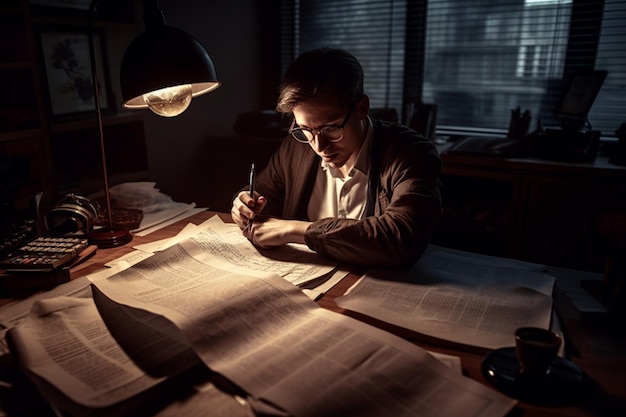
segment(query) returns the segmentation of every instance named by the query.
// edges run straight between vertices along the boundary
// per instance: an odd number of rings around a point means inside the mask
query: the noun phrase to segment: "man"
[[[290,132],[257,179],[253,198],[245,188],[234,200],[231,211],[232,218],[256,246],[266,248],[301,242],[318,253],[348,264],[372,267],[405,267],[416,261],[428,245],[433,228],[441,212],[441,201],[439,189],[440,158],[433,144],[414,131],[402,125],[379,121],[372,122],[368,116],[370,99],[363,93],[363,69],[355,57],[341,49],[321,48],[302,53],[287,71],[280,85],[277,112],[294,117]]]

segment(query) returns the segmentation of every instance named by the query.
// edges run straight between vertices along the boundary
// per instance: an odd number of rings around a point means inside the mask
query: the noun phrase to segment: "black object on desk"
[[[6,225],[0,225],[0,234],[3,238],[0,238],[0,258],[3,258],[12,251],[36,238],[37,234],[34,221],[22,221],[20,222],[10,223]]]
[[[514,155],[517,151],[522,140],[516,139],[481,137],[475,137],[471,136],[462,139],[450,148],[449,153],[464,154],[487,156],[498,156],[502,157]]]
[[[530,152],[532,156],[550,160],[554,160],[568,162],[586,162],[591,161],[596,157],[599,146],[600,136],[601,132],[592,130],[571,130],[556,128],[552,128],[538,134]]]
[[[482,363],[482,373],[487,380],[502,392],[510,396],[529,403],[544,406],[557,406],[571,405],[580,399],[580,395],[584,393],[587,380],[581,369],[569,360],[558,356],[551,365],[550,371],[544,378],[538,379],[526,380],[518,376],[519,365],[514,346],[492,351],[485,356]]]

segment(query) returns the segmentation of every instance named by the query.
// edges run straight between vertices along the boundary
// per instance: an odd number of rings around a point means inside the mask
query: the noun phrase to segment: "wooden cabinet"
[[[89,84],[84,90],[87,94],[82,107],[77,106],[75,112],[53,108],[52,94],[66,94],[62,99],[71,99],[63,80],[55,82],[50,72],[56,63],[44,45],[44,31],[72,32],[87,39],[87,1],[70,4],[86,4],[78,7],[54,7],[41,4],[65,4],[32,0],[4,0],[0,6],[0,216],[4,221],[11,217],[32,216],[33,196],[41,190],[44,194],[44,205],[49,205],[68,192],[86,194],[102,189],[99,139],[94,105],[88,101],[93,100],[91,91],[91,72],[86,44],[74,46],[69,57],[61,57],[67,65],[59,67],[67,72],[74,71],[87,76]],[[98,75],[106,85],[108,104],[103,119],[110,185],[125,181],[147,179],[149,175],[145,139],[143,114],[120,109],[119,77],[117,73],[125,46],[138,32],[135,20],[137,1],[110,0],[101,2],[104,7],[98,11],[94,25],[101,42],[100,58],[103,66]]]
[[[442,176],[444,212],[436,228],[432,243],[448,247],[513,258],[544,264],[602,272],[607,255],[616,249],[615,243],[626,231],[623,224],[626,208],[626,167],[612,164],[602,154],[589,163],[572,163],[530,159],[509,159],[443,153],[442,157],[444,164]]]

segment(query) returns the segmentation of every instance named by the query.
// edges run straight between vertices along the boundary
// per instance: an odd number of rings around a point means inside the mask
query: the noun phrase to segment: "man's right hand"
[[[241,191],[233,201],[233,204],[231,210],[231,217],[236,224],[243,230],[248,226],[249,222],[252,221],[257,214],[261,213],[267,203],[267,199],[256,192],[254,194],[254,198],[251,198],[248,191]]]

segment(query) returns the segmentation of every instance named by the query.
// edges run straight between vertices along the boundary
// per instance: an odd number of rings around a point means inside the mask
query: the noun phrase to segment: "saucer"
[[[565,405],[573,403],[583,391],[586,379],[584,374],[578,366],[564,358],[558,357],[552,362],[549,373],[540,378],[527,379],[518,377],[519,365],[514,346],[495,350],[487,354],[482,361],[482,373],[489,382],[505,394],[525,402],[540,405]]]

